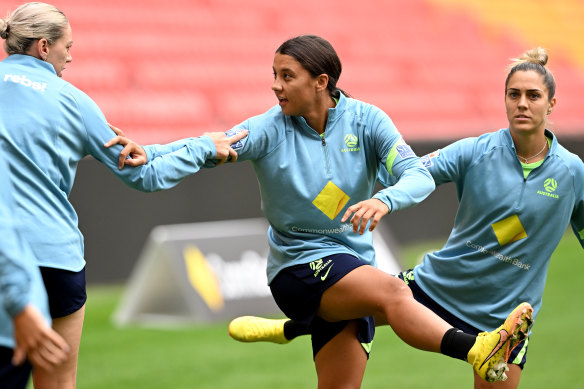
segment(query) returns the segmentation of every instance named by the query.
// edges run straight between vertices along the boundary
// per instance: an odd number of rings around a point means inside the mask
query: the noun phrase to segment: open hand
[[[370,222],[369,231],[373,231],[383,216],[389,213],[389,209],[387,205],[380,200],[372,198],[368,200],[362,201],[349,207],[343,216],[340,222],[346,222],[350,217],[350,221],[353,225],[353,232],[358,233],[361,235],[365,232],[366,225]]]

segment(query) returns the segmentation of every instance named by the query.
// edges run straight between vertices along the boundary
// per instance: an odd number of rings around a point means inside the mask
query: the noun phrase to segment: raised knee
[[[392,277],[388,282],[388,289],[387,293],[390,294],[390,298],[394,298],[398,299],[405,298],[412,298],[413,294],[407,284],[402,280],[396,277]]]

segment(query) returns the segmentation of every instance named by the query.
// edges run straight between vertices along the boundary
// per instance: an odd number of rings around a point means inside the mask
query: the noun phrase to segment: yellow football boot
[[[232,320],[229,326],[229,335],[234,339],[241,342],[271,342],[281,344],[285,344],[291,341],[284,337],[284,323],[290,319],[269,319],[252,316],[243,316]]]
[[[529,303],[522,303],[508,316],[503,325],[491,332],[485,332],[478,334],[477,338],[467,357],[467,361],[472,364],[475,371],[480,377],[488,382],[504,381],[508,378],[505,373],[508,369],[507,365],[507,361],[511,353],[516,346],[528,336],[529,330],[533,322],[532,315],[533,309]]]

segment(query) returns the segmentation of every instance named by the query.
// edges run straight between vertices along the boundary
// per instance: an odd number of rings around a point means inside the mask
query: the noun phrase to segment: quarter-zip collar
[[[544,159],[545,160],[551,155],[555,154],[558,142],[554,134],[550,130],[546,129],[545,134],[546,138],[551,139],[552,141],[548,151]],[[505,145],[510,148],[516,156],[516,149],[509,128],[507,128],[502,132]],[[518,162],[520,160],[517,158]]]

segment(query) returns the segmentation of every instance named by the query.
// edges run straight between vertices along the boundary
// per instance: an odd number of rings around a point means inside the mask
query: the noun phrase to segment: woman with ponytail
[[[508,126],[498,131],[458,141],[423,158],[437,186],[451,182],[457,186],[459,206],[450,237],[441,250],[426,255],[422,263],[413,269],[400,275],[409,285],[417,299],[452,324],[469,333],[493,330],[507,311],[523,300],[533,305],[534,321],[540,311],[549,262],[567,227],[571,228],[584,248],[584,164],[580,158],[563,147],[554,133],[549,130],[549,118],[557,104],[555,79],[547,67],[548,55],[543,48],[538,47],[527,51],[511,62],[505,82],[504,97]],[[508,381],[490,385],[475,376],[475,388],[517,388],[527,356],[528,336],[508,357]]]
[[[8,168],[2,170],[2,174],[8,175],[14,189],[8,193],[14,204],[14,220],[18,222],[14,227],[27,242],[41,274],[47,294],[53,329],[64,338],[70,351],[63,363],[56,367],[38,364],[32,372],[35,389],[72,389],[76,387],[77,363],[84,318],[86,295],[85,265],[83,235],[79,229],[77,215],[69,199],[79,161],[89,154],[102,163],[126,184],[135,189],[148,192],[167,189],[176,185],[185,177],[199,170],[203,162],[208,158],[224,161],[228,158],[235,160],[237,155],[230,145],[240,139],[245,133],[229,138],[223,133],[209,133],[202,137],[185,139],[163,160],[167,170],[155,167],[163,158],[157,159],[146,166],[135,169],[121,169],[126,165],[133,165],[133,158],[119,157],[123,147],[103,148],[104,143],[114,135],[99,107],[84,93],[62,78],[63,72],[72,61],[70,50],[73,44],[72,30],[66,15],[55,7],[44,3],[33,2],[21,5],[5,19],[0,19],[0,36],[4,41],[4,50],[9,55],[0,62],[0,133],[1,149]],[[0,337],[0,345],[11,346],[11,327],[6,325]],[[0,362],[0,375],[12,369],[10,358]],[[0,387],[11,387],[4,381],[0,381]],[[119,221],[110,220],[111,225],[116,225]],[[166,179],[168,173],[172,173],[171,179]],[[150,175],[155,168],[155,176]]]

